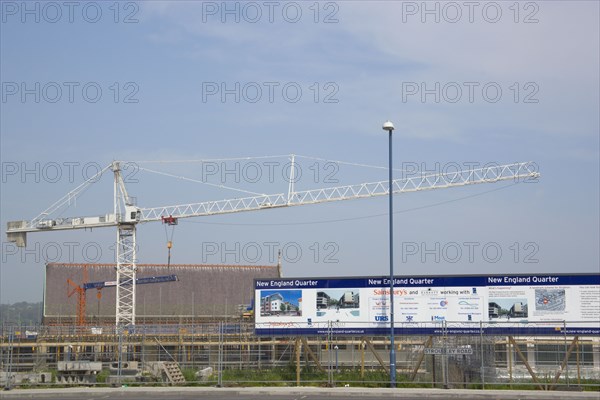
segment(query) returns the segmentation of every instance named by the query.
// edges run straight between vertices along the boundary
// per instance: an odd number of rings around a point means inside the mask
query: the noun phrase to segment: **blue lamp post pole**
[[[389,215],[389,250],[390,272],[390,388],[396,388],[396,356],[395,349],[394,316],[394,276],[393,253],[393,198],[392,175],[392,133],[394,129],[394,124],[389,120],[384,123],[382,129],[389,132]]]

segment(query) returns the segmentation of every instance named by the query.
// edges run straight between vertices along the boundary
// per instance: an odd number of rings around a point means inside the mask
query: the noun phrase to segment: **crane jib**
[[[141,277],[136,279],[136,284],[143,284],[158,283],[178,281],[177,275],[167,275],[165,276],[145,277]],[[100,289],[106,287],[112,287],[117,286],[117,281],[104,281],[102,282],[92,282],[84,283],[83,288],[84,290],[93,289]],[[129,280],[122,283],[122,284],[127,285],[131,285],[132,280]]]

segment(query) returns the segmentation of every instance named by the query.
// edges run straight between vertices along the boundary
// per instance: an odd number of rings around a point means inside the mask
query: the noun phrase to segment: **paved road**
[[[114,399],[137,400],[190,399],[217,400],[311,400],[351,399],[380,400],[392,399],[415,400],[429,399],[448,400],[477,400],[481,399],[510,400],[600,400],[600,392],[562,392],[477,390],[407,389],[331,388],[317,388],[313,387],[301,388],[213,388],[175,387],[139,388],[88,388],[15,390],[0,392],[0,399],[73,400],[93,400]]]

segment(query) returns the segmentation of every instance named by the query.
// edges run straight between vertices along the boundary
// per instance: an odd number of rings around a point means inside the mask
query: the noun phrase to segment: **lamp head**
[[[388,120],[383,124],[382,129],[387,131],[391,133],[395,128],[392,122]]]

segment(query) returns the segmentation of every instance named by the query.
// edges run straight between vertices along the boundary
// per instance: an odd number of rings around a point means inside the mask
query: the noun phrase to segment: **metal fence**
[[[174,364],[184,375],[186,384],[222,386],[278,385],[359,386],[389,386],[389,342],[388,336],[340,336],[331,328],[325,336],[255,336],[253,323],[238,321],[177,325],[140,325],[120,330],[112,326],[26,326],[5,325],[1,327],[0,384],[5,386],[124,383],[137,385],[170,383],[161,369],[166,364]],[[558,327],[554,335],[493,335],[475,326],[466,333],[456,334],[445,328],[433,335],[401,334],[395,337],[398,387],[489,388],[574,389],[600,390],[600,337],[596,335],[569,335],[568,330]],[[64,362],[71,362],[72,371],[65,371]],[[73,375],[71,381],[61,379],[61,375]],[[91,365],[96,369],[83,371]]]

